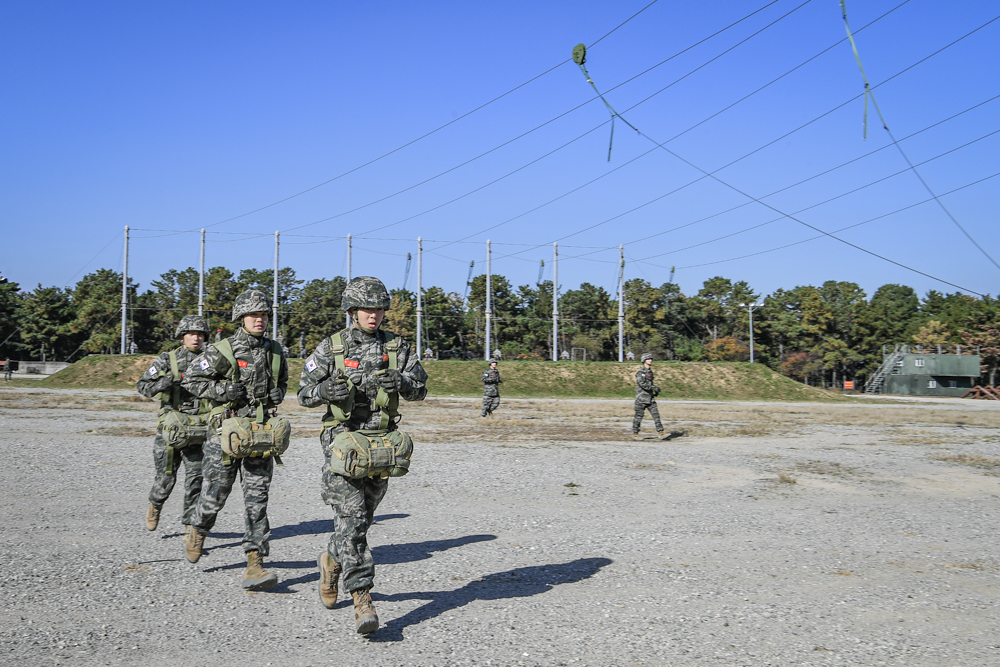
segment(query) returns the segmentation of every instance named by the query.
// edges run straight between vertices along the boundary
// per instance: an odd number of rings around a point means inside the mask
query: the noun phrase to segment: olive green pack
[[[208,437],[209,413],[211,409],[211,401],[203,400],[199,401],[199,412],[196,416],[180,412],[180,389],[177,383],[182,378],[177,358],[177,350],[171,350],[168,355],[170,364],[170,373],[175,382],[169,391],[160,393],[161,411],[157,425],[158,432],[165,442],[167,449],[166,474],[170,475],[174,474],[174,462],[177,451],[189,446],[204,444]]]

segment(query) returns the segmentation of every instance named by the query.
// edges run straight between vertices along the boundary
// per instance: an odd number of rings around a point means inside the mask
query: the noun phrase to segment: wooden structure
[[[1000,400],[1000,388],[992,386],[976,386],[971,389],[962,395],[961,398],[968,398],[986,400]]]

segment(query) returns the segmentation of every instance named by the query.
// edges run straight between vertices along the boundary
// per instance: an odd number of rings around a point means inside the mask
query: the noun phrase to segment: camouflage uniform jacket
[[[162,376],[171,376],[171,366],[169,356],[169,351],[164,351],[155,358],[151,366],[140,378],[137,383],[137,390],[139,394],[152,399],[160,393],[152,388]],[[199,414],[199,401],[198,397],[176,384],[179,395],[178,411],[188,414]],[[183,379],[192,362],[199,354],[181,345],[176,351],[178,369]],[[171,389],[161,394],[160,415],[173,409],[171,401]]]
[[[378,393],[379,386],[376,371],[388,368],[388,358],[383,348],[385,340],[384,333],[380,330],[373,335],[353,326],[340,332],[345,348],[345,363],[347,376],[356,387],[355,402],[347,427],[351,430],[379,428],[381,418],[381,410],[375,408],[373,403]],[[336,376],[337,369],[329,338],[325,338],[306,360],[300,380],[298,395],[299,404],[306,407],[315,407],[328,404],[320,395],[319,385],[328,378]],[[401,339],[397,354],[397,367],[403,379],[399,394],[405,401],[416,401],[425,399],[427,374],[406,341]]]
[[[484,396],[489,397],[499,397],[499,390],[498,386],[502,381],[499,371],[491,369],[484,372],[482,377],[482,381],[484,385]]]
[[[637,385],[636,402],[648,404],[654,402],[654,375],[652,370],[643,366],[637,372],[635,376]]]
[[[282,397],[287,392],[288,366],[280,347],[267,338],[251,336],[241,328],[229,339],[238,365],[238,382],[247,388],[247,397],[236,402],[233,406],[236,417],[255,417],[257,404],[263,402],[265,410],[276,406],[269,399],[268,383],[271,373],[268,352],[281,355],[279,375],[273,385],[282,391]],[[193,361],[182,382],[182,387],[198,397],[210,399],[219,404],[225,403],[225,385],[232,381],[231,366],[214,345],[208,345],[204,352]]]

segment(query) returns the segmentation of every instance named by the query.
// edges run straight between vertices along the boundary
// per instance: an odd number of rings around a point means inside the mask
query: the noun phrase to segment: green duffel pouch
[[[382,477],[400,477],[408,472],[413,450],[412,438],[405,431],[358,430],[338,433],[331,444],[331,471],[349,478]]]
[[[169,448],[180,449],[190,445],[202,444],[206,442],[209,434],[208,415],[191,415],[174,410],[170,410],[162,417],[159,424],[160,433]]]
[[[289,421],[282,417],[271,417],[263,424],[244,417],[231,417],[223,420],[221,428],[221,446],[224,453],[235,458],[279,456],[285,452],[289,446],[291,427]]]

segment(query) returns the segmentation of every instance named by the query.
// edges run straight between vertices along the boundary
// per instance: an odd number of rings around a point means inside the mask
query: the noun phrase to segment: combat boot
[[[632,434],[632,439],[638,441],[642,440],[644,438],[637,432],[636,432]]]
[[[255,590],[272,587],[277,583],[278,579],[276,574],[264,570],[263,563],[263,558],[257,550],[247,551],[247,565],[242,582],[242,587],[247,590]]]
[[[208,531],[202,531],[189,525],[184,537],[184,543],[187,560],[192,563],[197,563],[202,554],[205,538]]]
[[[152,503],[150,503],[145,516],[145,522],[146,526],[149,531],[155,531],[158,525],[162,506],[157,506]]]
[[[661,440],[663,440],[666,436],[666,435],[665,431],[661,429],[657,431],[657,438]]]
[[[322,605],[328,609],[333,609],[337,601],[339,580],[342,570],[341,565],[334,560],[326,550],[318,557],[317,561],[320,571],[319,595]]]
[[[350,592],[353,598],[356,622],[356,631],[360,634],[368,634],[377,630],[379,626],[379,622],[370,594],[371,587]]]

